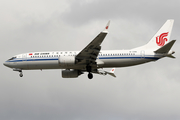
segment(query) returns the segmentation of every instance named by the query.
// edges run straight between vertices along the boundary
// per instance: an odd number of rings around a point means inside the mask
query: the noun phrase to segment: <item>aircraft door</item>
[[[24,54],[22,56],[22,64],[23,68],[27,68],[27,56],[28,55]]]
[[[145,51],[143,49],[141,52],[141,58],[144,59],[145,57]]]
[[[26,58],[26,54],[23,54],[22,57],[22,61],[26,61],[27,59]]]

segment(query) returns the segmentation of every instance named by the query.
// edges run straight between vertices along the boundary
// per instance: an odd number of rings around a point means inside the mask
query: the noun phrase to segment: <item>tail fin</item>
[[[173,19],[170,19],[165,22],[165,23],[153,37],[147,44],[141,47],[135,49],[142,49],[140,50],[145,49],[149,49],[156,50],[167,44],[169,41],[173,25],[174,21]]]

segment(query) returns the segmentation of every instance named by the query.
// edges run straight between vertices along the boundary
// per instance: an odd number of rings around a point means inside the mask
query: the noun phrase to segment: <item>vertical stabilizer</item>
[[[165,23],[153,37],[147,44],[141,47],[135,48],[138,49],[149,49],[156,50],[167,44],[169,41],[173,25],[174,21],[173,19],[170,19],[165,22]]]

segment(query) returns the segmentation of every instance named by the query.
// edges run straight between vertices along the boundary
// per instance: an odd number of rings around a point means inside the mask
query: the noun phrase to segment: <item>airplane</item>
[[[104,30],[97,35],[85,48],[80,51],[62,51],[40,52],[32,52],[20,54],[14,56],[3,63],[6,66],[13,69],[13,71],[17,71],[20,72],[19,76],[22,77],[23,75],[22,70],[35,70],[40,69],[38,70],[47,69],[62,69],[62,78],[76,78],[85,72],[88,72],[88,78],[91,79],[93,78],[93,73],[103,75],[110,75],[116,77],[115,73],[114,75],[115,68],[120,67],[124,67],[137,65],[149,62],[158,60],[165,57],[176,58],[171,54],[174,54],[174,51],[170,50],[176,40],[169,41],[174,21],[173,19],[168,19],[165,23],[159,30],[152,38],[148,43],[142,46],[128,50],[101,50],[101,44],[108,33],[108,27],[109,29],[110,20],[106,25]],[[104,68],[113,68],[109,72],[102,69]]]

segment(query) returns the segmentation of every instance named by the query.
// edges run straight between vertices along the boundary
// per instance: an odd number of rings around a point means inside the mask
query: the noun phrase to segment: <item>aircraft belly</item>
[[[27,61],[27,67],[20,67],[23,69],[30,69],[28,70],[33,69],[85,69],[85,66],[83,65],[60,65],[58,61],[59,60],[52,60],[54,61],[51,60],[49,61]]]
[[[153,60],[147,59],[143,59],[139,58],[141,59],[105,59],[103,60],[104,64],[103,68],[104,67],[123,67],[136,65],[141,64],[152,61]]]

